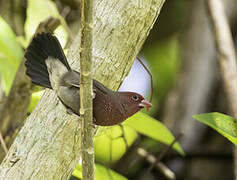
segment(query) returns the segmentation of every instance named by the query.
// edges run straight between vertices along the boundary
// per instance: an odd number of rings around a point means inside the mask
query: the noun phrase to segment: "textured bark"
[[[58,100],[54,92],[47,90],[19,133],[16,139],[10,149],[8,154],[0,166],[0,179],[67,179],[71,174],[73,169],[80,158],[80,123],[77,117],[68,115],[63,105]],[[128,73],[131,66],[135,58],[146,38],[157,17],[165,0],[146,0],[148,1],[132,0],[102,0],[95,2],[94,8],[95,10],[94,14],[93,35],[93,76],[110,88],[117,89]],[[74,69],[79,70],[78,62],[79,56],[78,50],[80,39],[78,39],[79,35],[77,35],[77,39],[68,52],[68,57],[71,61]]]
[[[28,108],[33,90],[33,86],[30,79],[25,73],[26,68],[25,67],[24,63],[24,59],[23,59],[20,64],[17,71],[9,94],[5,101],[4,100],[3,106],[0,110],[0,130],[2,134],[5,139],[8,146],[12,143],[17,132],[23,123],[26,117]],[[60,21],[58,19],[51,17],[50,17],[44,21],[41,22],[37,28],[36,33],[43,32],[52,32],[60,25]],[[0,163],[3,158],[4,158],[5,154],[0,149]]]
[[[94,129],[92,125],[93,123],[93,107],[92,98],[93,94],[92,75],[92,51],[93,47],[92,43],[93,35],[93,8],[94,0],[82,0],[81,3],[81,42],[80,51],[81,49],[80,56],[80,110],[78,109],[80,116],[79,120],[81,121],[81,146],[82,168],[82,180],[94,180],[94,144],[93,139]]]

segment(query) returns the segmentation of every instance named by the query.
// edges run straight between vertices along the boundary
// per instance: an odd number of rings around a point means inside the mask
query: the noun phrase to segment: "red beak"
[[[148,112],[149,108],[153,107],[152,106],[152,104],[144,99],[144,101],[143,99],[139,105],[139,107],[146,108]]]

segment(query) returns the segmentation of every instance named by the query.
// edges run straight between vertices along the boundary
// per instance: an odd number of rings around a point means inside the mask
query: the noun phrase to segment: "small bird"
[[[80,73],[74,70],[72,70],[68,63],[58,39],[53,35],[49,33],[40,33],[35,36],[26,50],[25,55],[26,60],[25,65],[27,69],[26,73],[31,79],[34,84],[51,89],[55,91],[59,99],[66,108],[79,116],[80,100],[80,96],[79,92],[80,84]],[[93,123],[102,126],[110,126],[119,124],[143,108],[149,108],[153,105],[144,99],[144,97],[137,93],[133,92],[119,92],[110,90],[97,80],[93,80],[93,94],[94,92],[93,101]]]

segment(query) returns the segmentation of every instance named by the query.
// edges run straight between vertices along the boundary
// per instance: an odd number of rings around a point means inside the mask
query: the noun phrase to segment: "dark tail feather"
[[[48,57],[52,57],[59,60],[66,66],[68,70],[72,70],[71,69],[64,54],[60,44],[56,37],[52,35],[49,33],[40,33],[34,37],[27,49],[25,54],[25,58],[27,59],[25,64],[27,68],[26,73],[31,78],[32,82],[38,85],[48,88],[52,88],[50,82],[49,75],[45,61]]]

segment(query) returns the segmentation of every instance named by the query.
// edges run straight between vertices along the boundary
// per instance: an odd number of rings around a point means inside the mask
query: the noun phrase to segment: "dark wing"
[[[96,88],[96,92],[98,90],[104,93],[104,94],[108,94],[112,92],[109,88],[105,87],[103,84],[96,80],[93,80],[93,86],[95,90]]]
[[[70,71],[66,73],[62,79],[61,85],[64,86],[71,87],[75,87],[80,88],[80,73],[76,71]],[[104,93],[105,94],[107,94],[111,92],[112,91],[103,85],[103,84],[96,80],[93,80],[93,88],[95,92],[99,90],[100,91]]]
[[[69,87],[73,87],[71,86],[79,88],[80,86],[80,73],[75,71],[68,71],[62,78],[61,83],[60,85]]]

